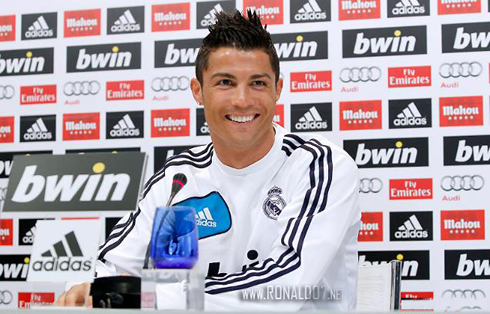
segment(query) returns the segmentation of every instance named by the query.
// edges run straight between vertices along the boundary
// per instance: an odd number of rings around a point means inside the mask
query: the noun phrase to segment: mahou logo
[[[43,306],[52,305],[55,301],[55,292],[18,292],[18,308],[24,308],[28,309],[32,306]]]
[[[407,167],[428,166],[428,138],[399,138],[397,139],[388,139],[344,140],[344,148],[355,161],[359,168],[371,168],[394,167]]]
[[[151,110],[151,137],[163,137],[186,136],[190,135],[190,109],[172,109],[170,110]]]
[[[361,223],[359,232],[358,237],[358,242],[366,242],[383,241],[383,212],[363,212],[361,216]]]
[[[431,86],[431,66],[417,66],[413,67],[406,67],[388,68],[388,88],[407,87],[414,87]]]
[[[375,129],[382,129],[382,100],[374,100],[372,101],[363,101],[341,102],[339,111],[340,119],[340,130],[352,130]]]
[[[380,0],[339,0],[339,20],[348,20],[371,19],[376,19],[380,18]]]
[[[481,0],[438,0],[438,15],[454,14],[481,13]]]
[[[21,86],[20,105],[45,104],[53,104],[57,102],[57,85],[38,85],[36,86]]]
[[[96,112],[97,113],[89,113],[67,114],[63,114],[63,141],[76,140],[95,140],[99,139],[100,127],[100,113]]]
[[[433,182],[432,178],[420,178],[418,179],[390,179],[389,198],[391,200],[405,200],[428,199],[433,199]]]
[[[176,3],[172,4],[152,5],[152,32],[167,31],[182,30],[186,30],[190,29],[190,3]]]
[[[275,114],[273,120],[273,121],[283,127],[284,127],[284,105],[282,104],[276,104],[275,109]]]
[[[15,22],[15,15],[9,15],[7,16],[0,16],[0,42],[5,41],[15,41],[15,32],[16,34],[15,27],[16,23]]]
[[[376,28],[368,29],[363,29],[343,30],[342,34],[343,40],[343,57],[346,58],[384,56],[404,55],[427,54],[427,35],[426,26],[406,26],[404,27]]]
[[[141,43],[136,42],[134,43],[125,43],[107,44],[88,46],[79,46],[67,47],[67,73],[79,72],[102,71],[134,69],[141,69]]]
[[[442,25],[442,38],[445,38],[442,42],[442,52],[445,53],[464,52],[483,51],[490,51],[490,22],[480,22],[478,23],[452,24],[446,25]]]
[[[0,246],[12,246],[13,244],[13,219],[0,219]]]
[[[121,81],[107,82],[106,87],[106,101],[119,100],[129,100],[144,99],[144,80],[137,80],[133,81]]]
[[[67,11],[64,12],[64,37],[96,36],[101,34],[101,9],[93,9],[91,10]]]
[[[30,49],[8,50],[0,51],[0,76],[32,75],[35,74],[44,74],[53,73],[53,68],[54,48],[40,48],[38,49]]]
[[[483,96],[472,96],[470,97],[446,97],[440,98],[440,127],[463,126],[474,126],[483,125]]]
[[[441,210],[441,240],[485,240],[485,210],[453,210],[449,211]]]
[[[243,0],[243,12],[245,12],[249,9],[256,12],[260,15],[263,24],[271,25],[274,24],[283,24],[283,20],[284,10],[283,0]]]
[[[314,72],[294,72],[290,74],[290,88],[291,92],[299,92],[322,91],[332,91],[332,71],[316,71]]]
[[[0,143],[13,143],[14,141],[14,117],[0,117]]]

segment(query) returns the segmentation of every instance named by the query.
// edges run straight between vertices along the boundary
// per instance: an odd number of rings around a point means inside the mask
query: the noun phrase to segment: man
[[[172,205],[192,205],[198,213],[207,210],[198,221],[200,238],[198,267],[205,274],[206,310],[291,310],[324,308],[350,310],[355,309],[357,273],[357,235],[360,216],[358,202],[358,177],[356,163],[343,151],[318,135],[302,136],[291,134],[272,122],[275,112],[275,105],[281,94],[284,82],[279,76],[279,61],[269,34],[262,26],[258,14],[249,12],[247,20],[237,11],[231,14],[218,13],[216,24],[210,28],[210,34],[204,39],[196,61],[196,79],[191,80],[191,88],[194,98],[203,108],[213,142],[167,159],[163,168],[147,182],[137,211],[123,218],[100,249],[97,275],[102,276],[126,273],[137,275],[141,272],[156,207],[165,205],[168,200],[173,174],[184,173],[189,182],[174,198]],[[325,293],[319,300],[273,302],[245,301],[243,293],[255,289],[280,289],[301,290],[316,289]],[[76,287],[59,301],[66,304],[75,304],[85,286]]]

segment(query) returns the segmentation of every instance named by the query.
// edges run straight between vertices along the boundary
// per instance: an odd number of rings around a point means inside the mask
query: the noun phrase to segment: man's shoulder
[[[210,143],[203,145],[196,146],[192,148],[182,151],[182,152],[169,157],[166,159],[162,168],[161,171],[174,166],[183,166],[181,165],[198,166],[204,162],[210,164],[213,153],[213,146],[211,142]]]
[[[322,158],[323,159],[327,159],[334,163],[341,161],[345,161],[349,164],[355,166],[355,163],[349,154],[340,147],[322,135],[309,133],[300,134],[294,133],[285,133],[283,137],[283,149],[289,157],[295,160],[298,159],[302,159],[309,160]]]

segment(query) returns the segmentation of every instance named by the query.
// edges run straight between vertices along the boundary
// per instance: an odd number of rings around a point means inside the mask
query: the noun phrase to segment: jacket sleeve
[[[274,235],[275,239],[270,255],[259,264],[239,272],[222,277],[214,277],[206,278],[205,286],[206,298],[206,310],[265,310],[292,311],[301,309],[304,301],[295,302],[287,301],[267,301],[274,297],[275,290],[291,287],[302,288],[320,285],[330,289],[341,289],[354,302],[344,303],[344,309],[354,309],[357,278],[357,235],[360,218],[358,199],[358,168],[350,157],[339,149],[335,151],[315,140],[302,144],[299,154],[310,156],[308,167],[303,164],[304,172],[298,167],[296,180],[291,180],[295,185],[295,191],[290,203],[286,205],[278,219],[281,231]],[[330,286],[334,282],[345,282],[341,287]],[[255,300],[245,300],[251,298],[254,293]]]

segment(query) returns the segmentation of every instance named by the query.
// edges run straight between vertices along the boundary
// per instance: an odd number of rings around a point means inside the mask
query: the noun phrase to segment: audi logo
[[[459,174],[455,176],[445,176],[441,181],[441,188],[445,191],[462,191],[460,190],[468,191],[472,190],[477,191],[481,190],[485,183],[484,178],[480,175],[466,175],[460,176]]]
[[[359,191],[362,193],[376,193],[380,192],[383,186],[381,179],[377,178],[363,178],[360,180],[360,184]]]
[[[2,292],[0,289],[0,304],[5,305],[7,305],[11,303],[13,299],[13,296],[11,292],[7,290],[3,290]]]
[[[162,91],[176,91],[180,90],[183,91],[188,89],[190,85],[190,79],[185,76],[175,76],[171,77],[159,77],[152,80],[151,86],[153,90],[157,92]]]
[[[374,82],[379,80],[381,77],[381,68],[372,66],[374,67],[364,67],[344,68],[340,73],[340,80],[345,83],[352,82],[354,83],[359,82],[366,82],[370,81]]]
[[[485,292],[480,289],[473,289],[475,290],[469,289],[456,289],[454,290],[450,289],[446,289],[442,294],[442,298],[452,298],[450,299],[457,298],[463,298],[467,299],[469,298],[478,299],[479,297],[486,298],[486,296]]]
[[[13,86],[9,85],[4,86],[0,85],[0,99],[11,99],[14,95],[15,91]]]
[[[439,71],[440,76],[444,78],[450,78],[467,77],[471,76],[472,77],[476,77],[480,75],[483,71],[483,67],[481,63],[474,61],[475,62],[449,63],[444,63],[440,66]]]
[[[95,95],[99,92],[101,87],[99,82],[95,81],[79,81],[75,82],[69,82],[64,85],[63,91],[66,96],[70,96],[91,95]]]

